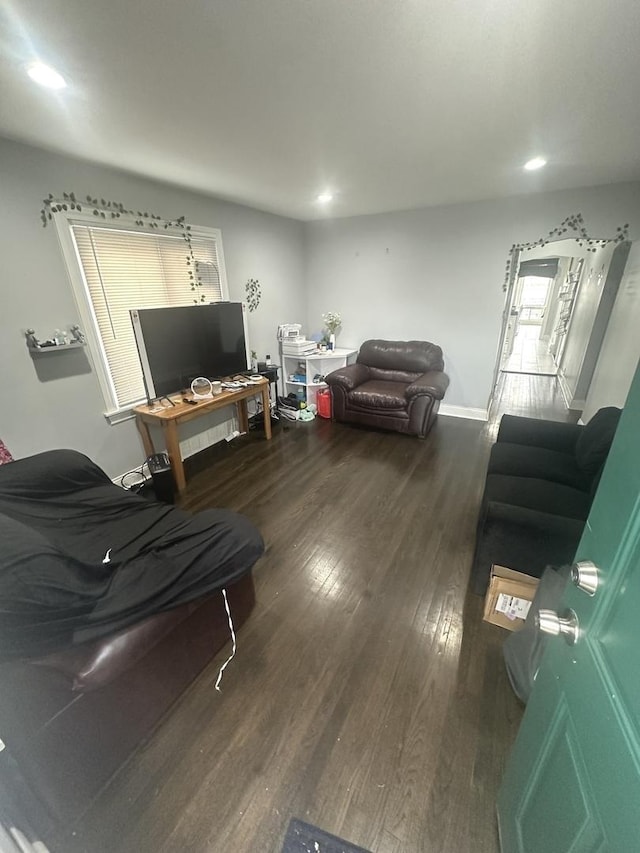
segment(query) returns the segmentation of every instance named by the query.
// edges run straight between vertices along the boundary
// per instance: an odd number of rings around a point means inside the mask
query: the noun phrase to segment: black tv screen
[[[148,399],[152,399],[187,389],[194,378],[222,379],[246,371],[249,364],[249,356],[245,308],[242,303],[223,302],[210,304],[161,308],[143,308],[130,311]]]

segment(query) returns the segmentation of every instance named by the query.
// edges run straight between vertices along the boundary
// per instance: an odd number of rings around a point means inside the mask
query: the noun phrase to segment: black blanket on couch
[[[250,570],[265,548],[259,532],[247,518],[227,510],[206,510],[195,515],[136,496],[116,486],[88,457],[71,450],[53,450],[0,466],[0,659],[38,655],[110,634],[157,612],[171,608],[230,584]]]

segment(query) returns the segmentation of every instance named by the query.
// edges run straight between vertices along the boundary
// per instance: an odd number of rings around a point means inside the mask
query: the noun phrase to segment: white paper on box
[[[504,614],[508,619],[513,620],[517,618],[524,620],[528,613],[532,602],[529,600],[510,595],[503,593],[499,593],[497,600],[495,610]]]

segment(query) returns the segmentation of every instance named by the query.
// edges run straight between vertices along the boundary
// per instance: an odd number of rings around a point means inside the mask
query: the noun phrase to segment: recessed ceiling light
[[[317,196],[317,202],[321,204],[327,204],[333,200],[333,194],[329,192],[323,192]]]
[[[531,171],[539,169],[545,166],[547,162],[544,158],[540,157],[536,157],[526,162],[524,166],[525,169]]]
[[[42,86],[53,89],[60,89],[66,87],[66,82],[62,76],[54,69],[40,62],[34,62],[27,68],[27,72],[31,79]]]

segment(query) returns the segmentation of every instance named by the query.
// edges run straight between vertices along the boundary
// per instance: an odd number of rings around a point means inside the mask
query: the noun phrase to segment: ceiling
[[[640,179],[640,2],[634,0],[397,0],[0,0],[0,135],[304,220],[371,213]],[[36,87],[24,73],[25,64],[37,58],[55,67],[68,80],[68,87],[56,93]],[[539,153],[549,160],[546,169],[524,172],[522,163]],[[334,202],[322,209],[314,199],[327,188],[335,193]]]

